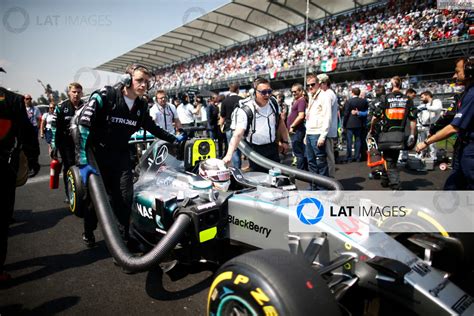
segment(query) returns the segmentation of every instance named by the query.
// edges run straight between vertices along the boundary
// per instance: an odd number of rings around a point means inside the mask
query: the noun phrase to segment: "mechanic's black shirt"
[[[129,109],[125,101],[120,87],[114,88],[115,93],[107,92],[107,88],[102,89],[96,98],[92,97],[88,104],[83,109],[78,121],[79,128],[81,136],[80,139],[81,143],[77,151],[76,160],[79,165],[86,164],[87,160],[85,152],[85,141],[94,148],[101,147],[109,151],[118,152],[128,152],[129,148],[128,143],[131,135],[137,131],[142,127],[157,137],[172,143],[176,140],[174,135],[170,134],[155,124],[148,112],[148,105],[146,101],[140,98],[136,99],[131,109]]]
[[[71,119],[72,119],[76,111],[81,108],[85,103],[81,100],[77,109],[70,100],[65,100],[56,106],[53,117],[52,126],[53,138],[54,146],[60,147],[62,146],[73,147],[74,145],[73,139],[71,135],[70,128]]]

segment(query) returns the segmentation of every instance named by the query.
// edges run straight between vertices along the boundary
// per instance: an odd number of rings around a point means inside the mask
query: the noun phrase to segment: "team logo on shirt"
[[[137,126],[137,121],[135,120],[128,119],[117,117],[111,117],[110,119],[112,123],[116,123],[121,124],[132,126]]]

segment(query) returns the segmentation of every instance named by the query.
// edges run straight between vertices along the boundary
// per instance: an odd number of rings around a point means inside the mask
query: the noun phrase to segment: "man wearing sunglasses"
[[[99,91],[92,94],[89,102],[77,115],[77,128],[73,133],[76,149],[76,164],[78,165],[83,183],[87,185],[88,176],[92,173],[98,174],[97,170],[89,164],[87,153],[88,147],[93,151],[96,161],[113,209],[118,221],[118,226],[124,240],[128,240],[129,219],[131,212],[133,189],[132,162],[130,158],[129,146],[128,142],[132,134],[142,128],[157,137],[172,143],[184,141],[185,135],[174,136],[155,124],[148,112],[148,105],[143,97],[151,86],[150,81],[152,74],[145,66],[135,64],[128,67],[119,84],[114,87],[106,87]],[[92,213],[89,218],[84,224],[83,240],[88,247],[94,246],[95,238],[93,232],[98,224],[93,212],[85,212]]]
[[[313,173],[325,176],[329,175],[326,146],[326,140],[331,122],[332,118],[331,101],[324,92],[320,88],[320,82],[315,74],[309,74],[307,77],[307,83],[309,98],[308,106],[306,112],[306,151],[309,171]],[[319,190],[320,188],[316,184],[311,184],[312,190]]]
[[[230,141],[227,153],[223,160],[227,164],[231,161],[233,152],[235,151],[242,138],[245,137],[250,146],[259,154],[276,162],[280,162],[279,152],[286,153],[288,149],[288,132],[285,123],[279,114],[277,101],[271,96],[272,90],[269,81],[263,78],[257,78],[254,82],[254,93],[253,97],[239,101],[239,107],[236,111],[231,128],[234,132]],[[253,171],[268,172],[268,170],[249,160],[250,167]]]

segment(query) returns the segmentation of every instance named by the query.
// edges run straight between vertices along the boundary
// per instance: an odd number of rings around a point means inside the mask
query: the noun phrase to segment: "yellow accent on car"
[[[201,243],[203,243],[209,240],[214,239],[217,233],[217,227],[212,227],[210,228],[199,232],[199,239]]]

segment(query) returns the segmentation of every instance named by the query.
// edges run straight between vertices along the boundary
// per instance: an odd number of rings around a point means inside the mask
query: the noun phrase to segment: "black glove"
[[[57,148],[52,149],[54,148],[52,148],[50,154],[50,158],[53,159],[57,159],[58,157],[58,152]]]

